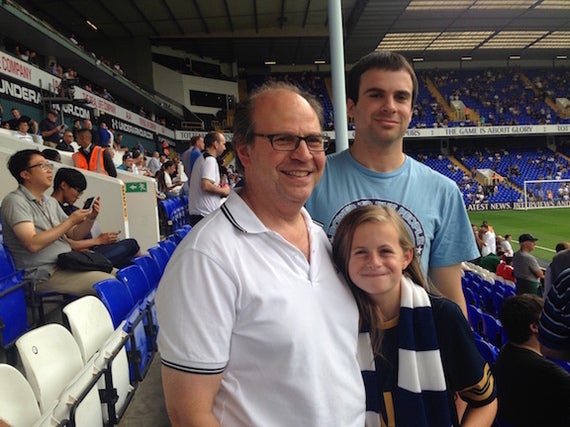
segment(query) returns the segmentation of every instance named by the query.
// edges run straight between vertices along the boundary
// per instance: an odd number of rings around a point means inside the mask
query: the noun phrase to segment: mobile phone
[[[91,197],[87,199],[83,207],[83,209],[91,209],[92,205],[93,206],[95,199],[95,197]]]

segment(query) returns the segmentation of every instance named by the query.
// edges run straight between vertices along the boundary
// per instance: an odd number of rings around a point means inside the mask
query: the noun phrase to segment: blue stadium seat
[[[159,267],[161,276],[165,269],[170,257],[165,249],[158,245],[148,249],[148,252],[152,258],[156,261]]]
[[[159,241],[159,245],[164,249],[165,249],[169,257],[173,254],[176,248],[176,243],[169,239]]]
[[[22,282],[14,284],[10,281],[0,282],[0,345],[4,348],[7,360],[10,364],[14,364],[18,361],[14,344],[17,339],[30,329],[28,321],[28,317],[25,293],[25,284]]]
[[[480,300],[479,296],[474,293],[473,290],[468,287],[463,287],[463,292],[465,297],[466,303],[474,306],[479,307],[480,305]]]
[[[148,343],[156,352],[156,341],[158,330],[158,322],[156,312],[156,308],[154,303],[155,291],[150,285],[146,276],[139,266],[135,265],[131,265],[117,271],[117,278],[123,282],[129,290],[134,301],[138,306],[140,310],[144,313],[143,322]]]
[[[134,264],[139,266],[146,276],[149,283],[152,288],[156,288],[158,286],[162,273],[158,264],[156,260],[151,256],[147,254],[133,258]]]
[[[482,311],[477,307],[468,303],[467,307],[468,315],[468,319],[471,326],[474,331],[480,334],[482,333],[483,324]]]
[[[491,315],[487,313],[482,313],[482,332],[487,341],[492,344],[500,348],[504,344],[505,340],[505,336],[502,325],[499,320],[496,319]]]
[[[499,352],[496,346],[492,344],[487,342],[480,337],[474,335],[475,343],[479,352],[483,358],[489,365],[492,369],[493,368],[497,359]]]
[[[114,278],[110,278],[96,283],[93,287],[110,314],[116,329],[124,320],[124,329],[130,336],[126,346],[129,363],[131,381],[135,383],[142,380],[148,371],[150,364],[154,355],[154,346],[148,342],[147,336],[143,322],[145,314],[134,301],[127,286],[121,281]]]

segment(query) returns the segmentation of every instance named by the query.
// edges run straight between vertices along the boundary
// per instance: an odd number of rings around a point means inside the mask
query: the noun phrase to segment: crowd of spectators
[[[166,118],[162,117],[153,117],[140,106],[134,106],[124,101],[113,96],[106,88],[84,78],[78,75],[77,71],[72,68],[60,63],[55,59],[46,57],[6,37],[1,40],[0,48],[12,54],[18,58],[46,71],[62,80],[62,84],[57,89],[57,95],[66,97],[70,95],[68,88],[72,85],[78,85],[84,89],[111,102],[124,107],[148,119],[154,120],[162,125],[167,126]],[[96,61],[97,65],[104,66],[110,69],[115,75],[125,76],[125,72],[118,62],[113,63],[108,59],[103,56],[99,57],[93,52],[88,52]],[[69,40],[81,49],[87,51],[83,45],[78,42],[74,35],[71,35]]]
[[[477,124],[472,117],[467,117],[464,125],[492,125],[551,124],[559,122],[562,118],[545,102],[546,98],[554,94],[553,91],[547,92],[541,88],[544,86],[543,80],[537,80],[534,84],[528,79],[522,79],[526,71],[518,69],[489,69],[485,70],[469,71],[464,70],[428,71],[424,73],[423,78],[430,78],[449,103],[456,100],[461,101],[471,110],[475,109],[477,114],[480,118]],[[555,75],[548,73],[544,80]]]

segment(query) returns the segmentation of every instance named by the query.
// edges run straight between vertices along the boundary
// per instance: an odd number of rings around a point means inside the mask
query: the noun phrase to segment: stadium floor
[[[157,353],[154,358],[147,374],[143,381],[139,385],[132,400],[119,424],[119,427],[166,427],[170,426],[166,410],[162,388],[160,370],[160,358]]]

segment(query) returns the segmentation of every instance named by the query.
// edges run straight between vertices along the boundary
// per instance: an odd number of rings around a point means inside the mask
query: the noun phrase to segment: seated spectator
[[[158,172],[156,176],[157,185],[159,193],[164,194],[167,198],[171,198],[178,197],[183,183],[173,183],[171,175],[174,173],[176,166],[172,160],[168,160],[164,162],[161,168]]]
[[[150,177],[153,176],[150,170],[147,168],[145,160],[144,153],[135,148],[132,152],[133,160],[133,173],[148,176]]]
[[[18,121],[18,127],[17,131],[15,135],[19,140],[30,142],[34,142],[32,135],[28,133],[29,127],[28,121],[23,117],[21,117]]]
[[[39,127],[41,135],[44,141],[44,145],[50,146],[51,148],[55,148],[60,141],[60,134],[65,128],[64,124],[59,125],[56,123],[58,118],[58,114],[55,110],[51,110],[47,112],[47,117],[40,122]]]
[[[151,172],[154,177],[161,168],[160,155],[158,151],[154,151],[151,158],[149,160],[147,166],[148,168]]]
[[[57,150],[69,152],[76,152],[79,148],[78,144],[74,141],[74,137],[73,132],[69,130],[65,130],[62,138],[55,147]]]
[[[122,164],[117,167],[117,170],[121,170],[131,172],[132,174],[133,170],[133,158],[132,153],[128,152],[126,152],[122,157]]]
[[[90,233],[83,240],[76,240],[68,239],[69,243],[74,250],[83,250],[88,249],[100,253],[108,258],[112,263],[114,267],[119,269],[131,264],[131,259],[136,256],[140,255],[140,247],[135,239],[130,238],[119,240],[119,232],[109,232],[95,233],[94,230],[98,231],[99,227],[96,222]],[[70,215],[79,209],[74,204],[87,187],[87,182],[83,174],[77,170],[69,168],[60,168],[57,172],[54,179],[52,197],[57,200],[64,212],[68,215]]]
[[[514,274],[514,270],[512,264],[512,257],[504,256],[498,265],[495,272],[497,276],[499,276],[511,282],[515,282]]]
[[[71,247],[66,238],[80,240],[88,234],[99,212],[99,201],[95,202],[94,206],[88,210],[79,209],[68,217],[63,211],[55,199],[45,196],[44,192],[51,187],[53,178],[53,166],[39,151],[27,149],[13,153],[8,162],[8,167],[12,175],[18,182],[18,188],[4,197],[0,208],[4,243],[14,259],[16,267],[24,270],[26,279],[35,280],[37,289],[44,291],[55,291],[80,296],[96,293],[92,286],[95,282],[115,276],[99,271],[82,272],[62,269],[55,265],[59,254],[71,251]]]
[[[495,366],[495,374],[499,407],[498,412],[498,419],[513,426],[522,427],[534,427],[538,426],[561,427],[570,425],[570,374],[556,364],[546,359],[540,352],[539,333],[539,322],[543,308],[543,301],[540,297],[530,294],[523,294],[507,298],[502,306],[500,317],[503,327],[509,341],[501,350]]]
[[[12,108],[11,111],[13,118],[8,121],[10,130],[18,130],[19,121],[21,117],[28,122],[32,134],[38,134],[38,123],[34,120],[27,116],[22,116],[17,108]]]
[[[78,144],[80,148],[77,152],[72,155],[75,167],[115,177],[118,175],[112,158],[109,152],[104,148],[96,145],[92,143],[92,132],[88,129],[82,129],[77,131],[76,135]]]

